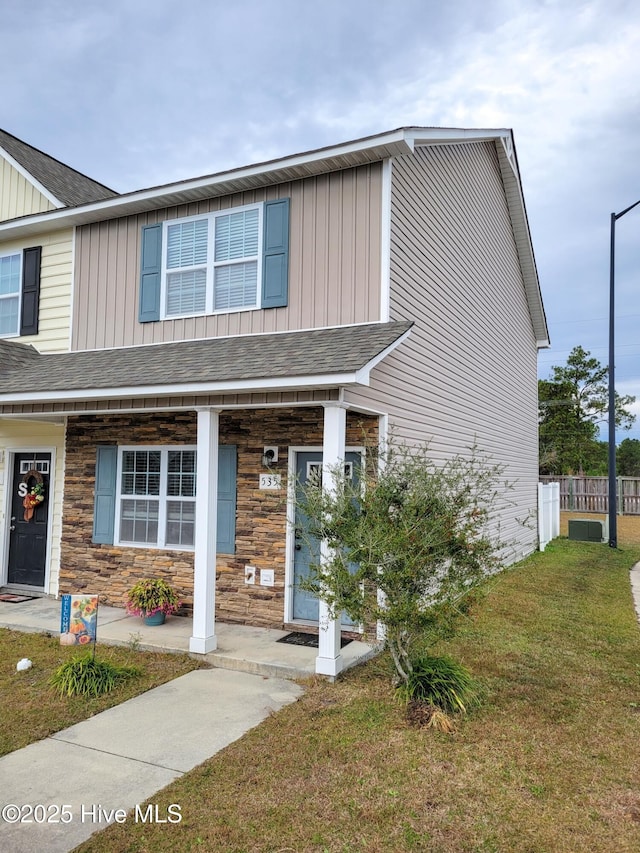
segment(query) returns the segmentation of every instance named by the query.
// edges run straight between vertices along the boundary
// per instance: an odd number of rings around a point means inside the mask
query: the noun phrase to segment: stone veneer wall
[[[284,618],[286,513],[286,485],[289,446],[318,446],[322,444],[323,416],[321,407],[308,408],[247,410],[222,412],[220,418],[220,443],[238,446],[236,538],[236,554],[217,556],[216,617],[225,621],[269,627],[281,627]],[[193,552],[92,544],[96,446],[102,444],[140,445],[196,444],[196,412],[178,412],[128,415],[81,416],[68,418],[60,580],[60,592],[100,594],[102,603],[123,607],[127,590],[141,577],[162,576],[178,588],[187,613],[191,612],[193,601]],[[265,472],[260,462],[264,445],[279,446],[279,462],[273,467],[282,474],[283,490],[276,492],[258,490],[258,474]],[[374,444],[377,436],[377,418],[347,413],[347,445]],[[275,585],[271,587],[244,584],[244,564],[254,565],[256,569],[271,568],[275,570]]]

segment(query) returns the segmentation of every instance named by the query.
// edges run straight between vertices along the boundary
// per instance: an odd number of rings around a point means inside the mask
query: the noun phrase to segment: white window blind
[[[21,253],[0,257],[0,336],[17,335],[19,331],[19,310],[21,279]]]
[[[167,317],[189,316],[215,311],[230,311],[258,307],[259,301],[261,236],[263,205],[255,205],[244,208],[215,213],[185,221],[172,221],[166,225],[164,312]]]
[[[163,547],[194,548],[196,481],[196,450],[155,448],[150,450],[121,449],[119,504],[119,543],[146,544]]]

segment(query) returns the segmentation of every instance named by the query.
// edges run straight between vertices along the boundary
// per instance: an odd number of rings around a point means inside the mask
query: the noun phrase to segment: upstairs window
[[[285,307],[288,303],[289,255],[289,219],[290,199],[284,198],[187,218],[174,219],[142,227],[141,240],[138,321],[147,323],[184,317],[249,310]]]
[[[260,307],[260,264],[262,233],[262,204],[196,218],[165,223],[164,288],[163,311],[166,318],[199,314],[232,311]]]
[[[14,254],[0,256],[0,337],[19,335],[20,329],[20,300],[22,273],[22,252]]]

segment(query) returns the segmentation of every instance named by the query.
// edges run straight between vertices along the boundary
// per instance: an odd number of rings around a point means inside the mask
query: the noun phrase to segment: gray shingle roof
[[[4,150],[59,201],[65,206],[69,207],[116,197],[118,193],[88,177],[6,132],[0,129],[0,147]]]
[[[0,376],[3,372],[26,368],[32,363],[41,363],[37,360],[42,356],[31,346],[12,341],[0,339]]]
[[[16,356],[13,347],[31,348],[24,345],[0,341],[0,394],[80,391],[225,382],[318,376],[355,372],[365,366],[398,340],[411,326],[411,322],[389,322],[306,331],[179,342],[117,349],[46,354]]]

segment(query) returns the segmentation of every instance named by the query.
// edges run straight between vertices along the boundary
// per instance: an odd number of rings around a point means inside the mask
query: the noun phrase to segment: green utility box
[[[604,522],[598,520],[582,519],[575,519],[568,522],[568,536],[570,540],[586,541],[591,542],[603,542],[605,538]]]

